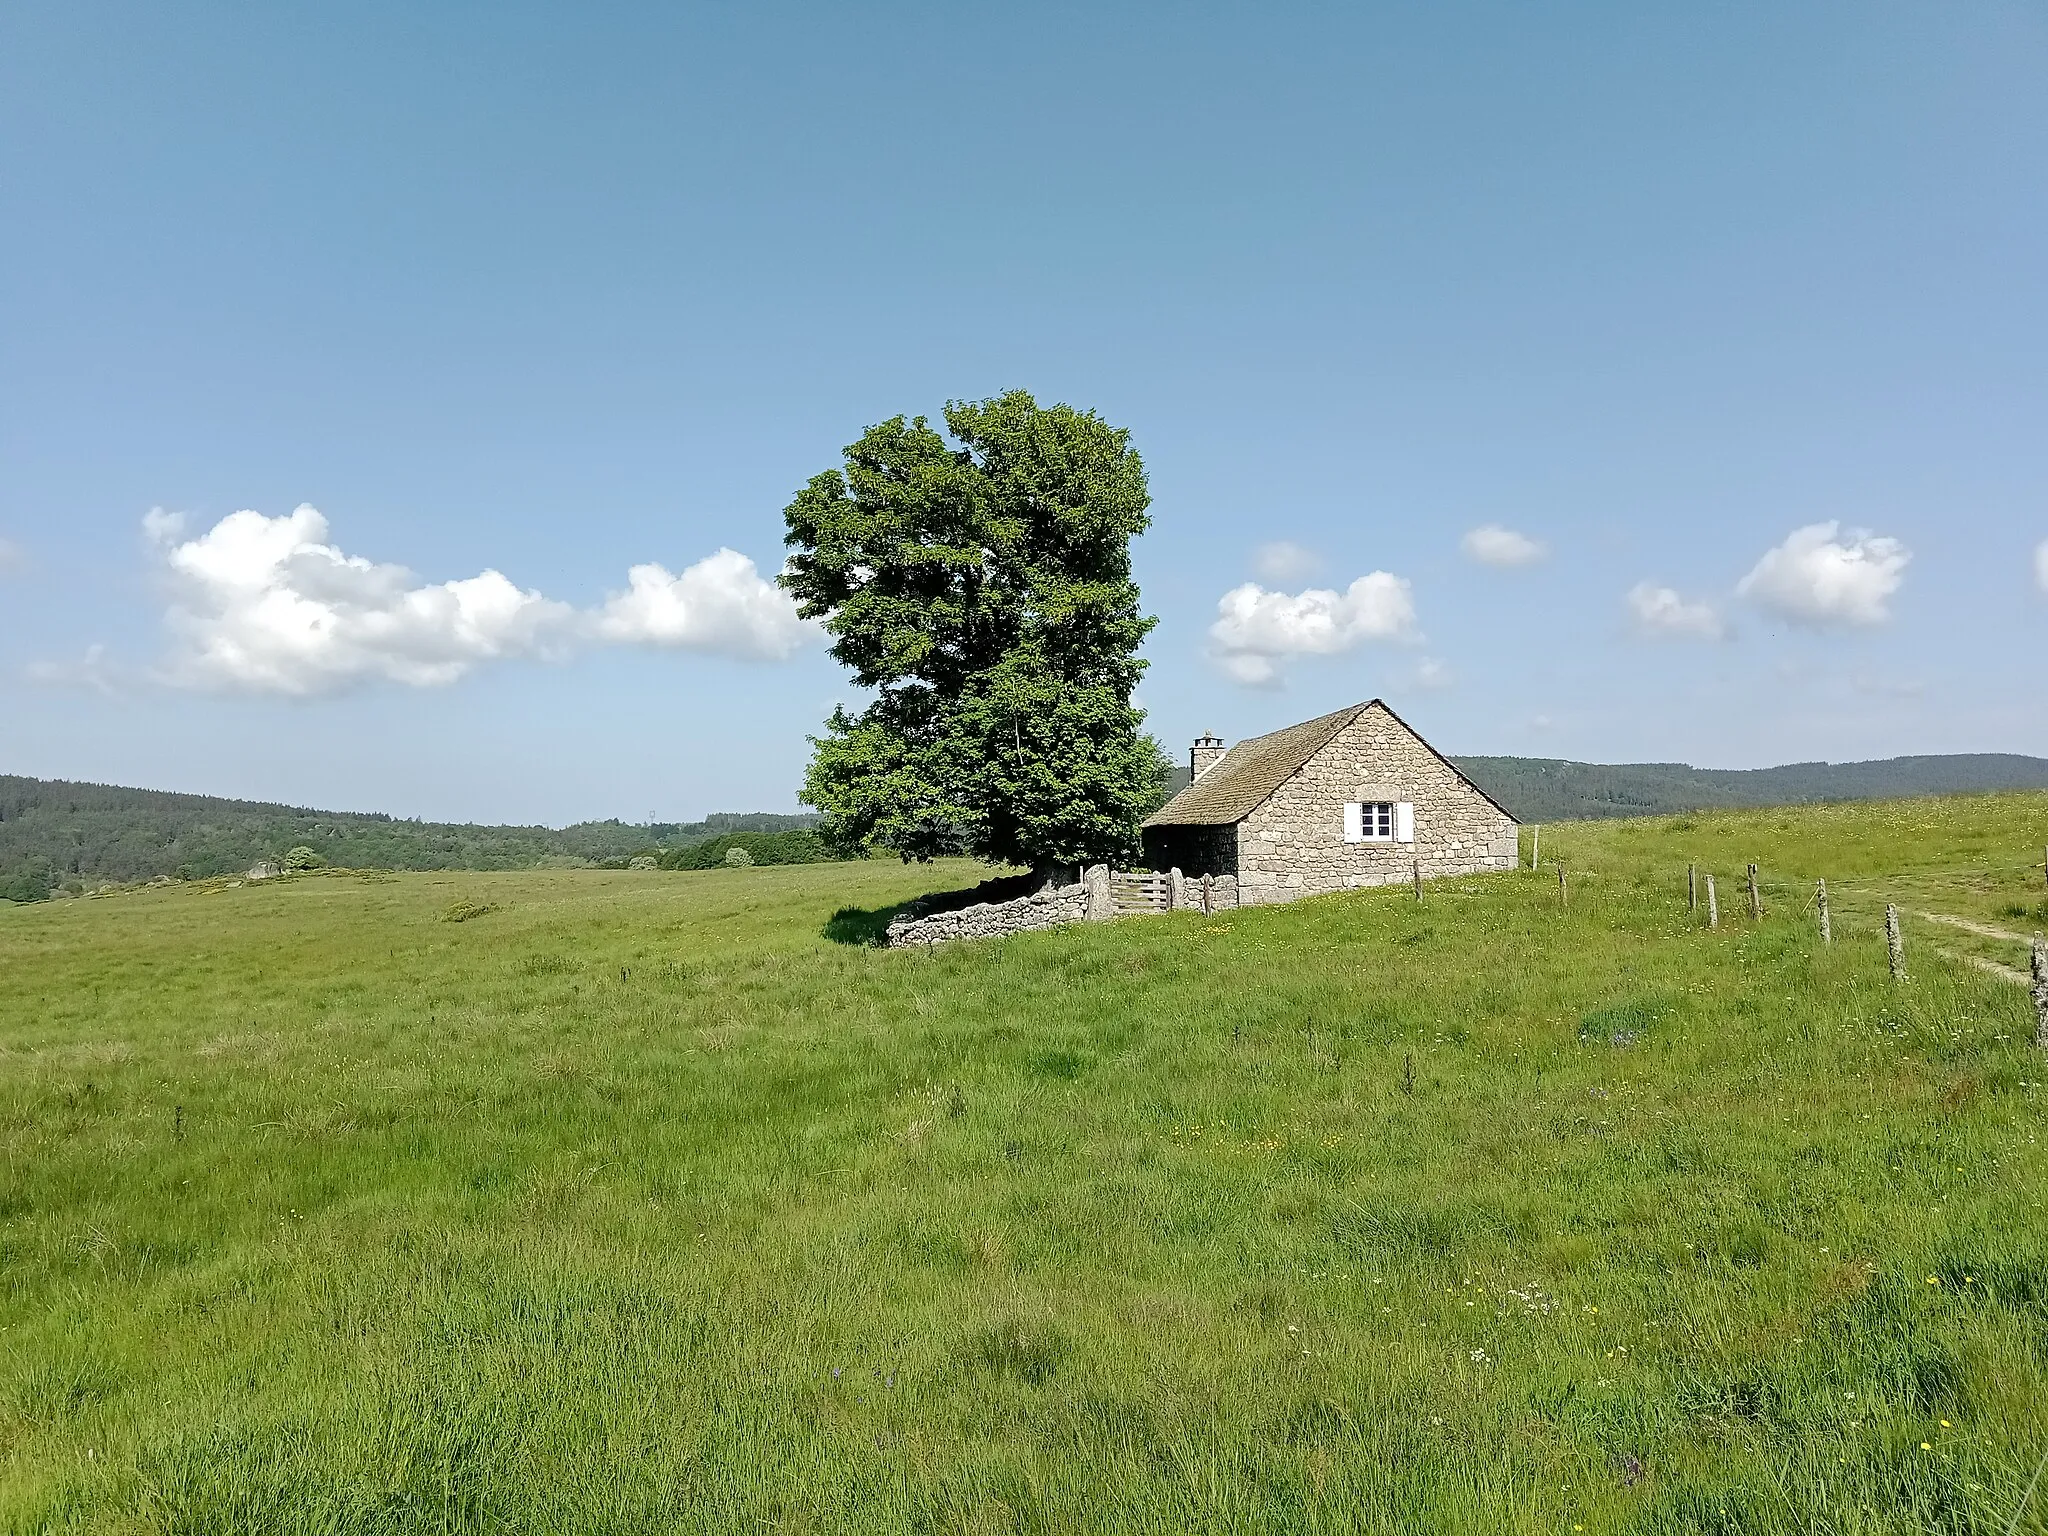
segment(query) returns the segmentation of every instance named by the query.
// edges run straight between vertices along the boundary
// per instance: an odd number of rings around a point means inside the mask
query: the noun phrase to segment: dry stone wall
[[[1382,706],[1369,707],[1238,826],[1237,871],[1244,905],[1285,901],[1313,893],[1408,881],[1418,861],[1425,878],[1514,868],[1518,862],[1517,823],[1468,783]],[[1348,802],[1411,802],[1414,807],[1414,843],[1344,841],[1344,807]]]
[[[1240,905],[1240,889],[1238,876],[1226,874],[1210,877],[1205,891],[1203,879],[1184,876],[1184,906],[1190,910],[1212,912],[1233,909]]]
[[[992,938],[1086,921],[1106,921],[1118,916],[1110,892],[1111,873],[1105,865],[1084,870],[1081,882],[1061,887],[1050,886],[1013,900],[924,913],[914,905],[889,924],[885,937],[888,947],[908,947],[971,939]],[[1233,909],[1240,904],[1237,878],[1223,875],[1207,882],[1207,911]],[[1204,885],[1200,879],[1184,878],[1173,883],[1175,905],[1198,911],[1204,910]]]
[[[913,909],[890,923],[886,936],[889,947],[927,945],[963,939],[989,938],[1083,921],[1087,915],[1090,889],[1085,882],[1063,887],[1051,887],[1005,902],[981,904],[919,916]]]

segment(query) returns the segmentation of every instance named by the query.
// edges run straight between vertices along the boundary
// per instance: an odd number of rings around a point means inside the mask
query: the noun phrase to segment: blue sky
[[[124,6],[66,2],[11,8],[0,90],[0,769],[449,818],[545,820],[793,808],[810,733],[846,687],[822,648],[773,608],[783,505],[870,422],[1015,387],[1093,408],[1134,432],[1156,499],[1137,567],[1156,629],[1141,701],[1171,746],[1208,727],[1232,739],[1381,694],[1448,751],[1733,765],[1970,749],[2048,752],[2048,62],[2048,14],[2034,4],[1617,6]],[[294,632],[310,606],[341,620],[323,640]]]

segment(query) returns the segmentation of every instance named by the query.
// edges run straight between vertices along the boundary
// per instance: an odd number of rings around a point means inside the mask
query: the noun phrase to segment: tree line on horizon
[[[814,813],[715,813],[697,822],[633,824],[611,819],[560,827],[436,823],[361,812],[337,812],[199,795],[0,775],[0,900],[35,901],[58,890],[163,878],[192,880],[243,872],[262,861],[281,862],[294,849],[305,848],[332,867],[401,870],[507,870],[586,865],[624,867],[633,857],[657,856],[729,835],[782,835],[815,827]]]
[[[816,814],[718,813],[691,823],[586,822],[560,829],[421,822],[371,813],[339,813],[169,792],[0,776],[0,899],[28,902],[69,887],[234,874],[303,846],[335,868],[513,870],[553,864],[623,868],[635,857],[651,857],[667,869],[717,869],[736,846],[756,865],[802,863],[847,856],[820,836]],[[1847,800],[2048,788],[2048,759],[2009,754],[1963,754],[1838,764],[1815,763],[1746,770],[1697,769],[1683,764],[1590,765],[1564,760],[1466,756],[1453,761],[1524,824]],[[1169,764],[1161,753],[1147,799],[1157,804],[1186,782],[1186,765]]]

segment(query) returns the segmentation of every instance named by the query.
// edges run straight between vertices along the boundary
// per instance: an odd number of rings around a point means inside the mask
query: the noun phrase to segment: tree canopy
[[[1070,405],[1044,406],[1020,390],[989,400],[948,404],[944,437],[923,418],[892,417],[846,448],[844,466],[815,476],[785,511],[792,554],[782,579],[806,616],[824,621],[834,654],[875,697],[858,715],[835,709],[807,774],[804,801],[825,814],[823,833],[844,847],[894,850],[907,860],[957,852],[1038,867],[1126,858],[1136,851],[1138,822],[1151,801],[1156,753],[1129,698],[1146,665],[1136,654],[1151,626],[1131,577],[1130,540],[1148,527],[1149,488],[1127,432]]]

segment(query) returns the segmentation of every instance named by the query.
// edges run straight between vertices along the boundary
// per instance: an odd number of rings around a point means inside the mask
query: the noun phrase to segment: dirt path
[[[1947,914],[1919,911],[1915,915],[1928,920],[1954,927],[1981,937],[2027,945],[2032,942],[2028,936]]]
[[[1977,968],[2014,984],[2026,987],[2031,987],[2030,977],[2018,970],[1993,960],[1935,946],[1936,952],[1949,959]]]

